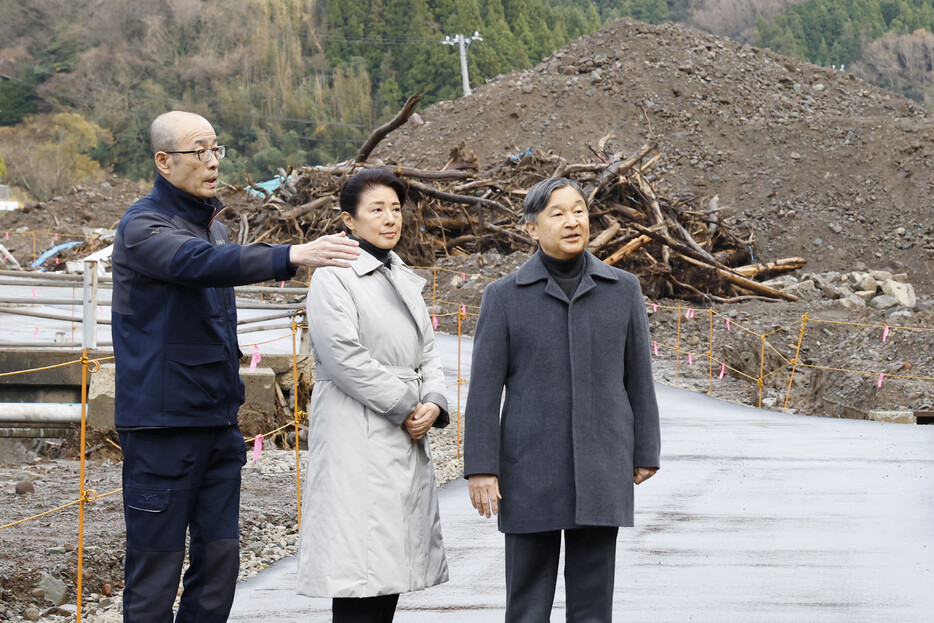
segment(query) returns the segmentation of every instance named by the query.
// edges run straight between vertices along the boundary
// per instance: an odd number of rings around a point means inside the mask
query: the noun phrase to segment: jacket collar
[[[361,247],[359,247],[360,254],[358,258],[350,262],[350,266],[358,276],[363,276],[375,271],[384,265],[381,261]],[[396,263],[403,264],[398,255],[391,251],[390,254],[390,270]]]
[[[192,196],[174,186],[157,172],[152,194],[158,205],[181,216],[186,220],[196,224],[207,225],[226,207],[217,197],[206,200],[202,200]]]
[[[546,293],[560,300],[567,301],[569,300],[555,280],[551,276],[540,256],[543,251],[539,251],[517,271],[516,282],[517,286],[526,286],[541,281],[547,281],[545,289]],[[594,278],[604,279],[608,281],[617,281],[619,278],[614,269],[585,249],[586,262],[581,282],[572,299],[576,299],[595,287]]]
[[[389,252],[390,262],[388,273],[388,279],[402,300],[418,327],[420,323],[424,308],[424,303],[420,294],[426,283],[426,279],[422,278],[409,268],[395,252]],[[357,259],[350,262],[351,269],[360,277],[374,273],[385,265],[364,249],[360,247],[360,254]]]

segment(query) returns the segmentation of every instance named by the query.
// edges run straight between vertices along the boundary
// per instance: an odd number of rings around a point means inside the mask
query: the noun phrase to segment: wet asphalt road
[[[664,386],[658,386],[663,423],[663,470],[636,490],[636,528],[621,530],[618,547],[614,621],[651,622],[934,622],[934,427],[893,424],[789,415],[744,407]],[[446,585],[401,596],[396,622],[502,622],[505,601],[502,557],[503,539],[492,522],[479,518],[470,506],[464,481],[457,481],[441,488],[441,512],[451,578]],[[295,595],[296,560],[289,557],[239,585],[231,622],[311,623],[329,621],[329,601]],[[565,621],[563,587],[560,578],[552,621]],[[446,369],[451,367],[453,342],[442,340]]]

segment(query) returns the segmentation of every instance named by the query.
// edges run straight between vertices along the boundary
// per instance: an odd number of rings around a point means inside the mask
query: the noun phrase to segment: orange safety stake
[[[761,341],[760,360],[760,372],[758,380],[757,378],[758,392],[758,407],[762,408],[762,394],[764,382],[764,358],[766,339],[766,335],[762,334],[760,337]]]
[[[808,319],[808,314],[807,312],[802,316],[801,327],[799,333],[799,338],[796,346],[795,355],[792,361],[792,369],[782,411],[786,413],[798,361],[800,356],[801,349],[806,330]]]
[[[461,366],[462,350],[461,346],[462,340],[462,322],[466,315],[466,307],[462,305],[457,314],[458,330],[457,380],[457,400],[456,445],[456,458],[461,458],[461,386],[464,382],[461,376]]]
[[[90,500],[87,493],[93,493],[96,499],[96,492],[85,491],[85,463],[86,441],[86,425],[88,390],[88,372],[95,372],[100,369],[100,364],[89,360],[86,349],[83,349],[81,358],[82,370],[81,397],[80,452],[79,459],[80,470],[79,477],[79,517],[77,555],[77,588],[76,619],[77,623],[81,623],[82,613],[83,567],[83,547],[84,509],[85,503]]]

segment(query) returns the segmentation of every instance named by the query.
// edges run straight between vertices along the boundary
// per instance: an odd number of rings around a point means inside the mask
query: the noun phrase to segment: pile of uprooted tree
[[[303,241],[341,230],[338,197],[343,182],[360,168],[388,167],[409,184],[405,232],[396,251],[412,265],[431,265],[440,256],[495,250],[504,253],[530,250],[534,244],[521,227],[521,203],[528,189],[543,178],[560,175],[575,180],[584,190],[590,206],[591,241],[588,248],[600,258],[639,275],[647,295],[714,301],[730,301],[751,297],[795,299],[755,280],[804,266],[802,258],[788,258],[764,264],[749,264],[755,232],[747,232],[744,240],[721,221],[717,198],[662,194],[650,169],[660,158],[653,144],[646,144],[633,155],[604,152],[605,139],[597,146],[593,162],[569,163],[564,158],[536,151],[510,157],[488,170],[478,170],[477,159],[460,145],[452,149],[449,164],[437,171],[369,161],[372,150],[388,133],[408,120],[418,100],[414,95],[394,119],[375,130],[353,160],[330,166],[302,168],[281,172],[285,181],[257,208],[227,215],[228,224],[238,242],[275,241]]]

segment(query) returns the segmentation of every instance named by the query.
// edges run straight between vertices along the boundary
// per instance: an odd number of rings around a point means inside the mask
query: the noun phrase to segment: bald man
[[[227,621],[239,569],[239,516],[240,470],[245,461],[245,446],[236,415],[245,395],[240,376],[234,286],[270,280],[283,281],[295,275],[298,266],[345,266],[358,255],[357,243],[341,235],[326,236],[302,245],[231,244],[225,226],[215,218],[225,207],[216,197],[219,162],[226,153],[209,121],[198,115],[175,110],[157,117],[149,128],[157,175],[152,192],[130,206],[118,225],[113,254],[113,339],[116,362],[115,420],[124,455],[123,478],[127,547],[125,568],[124,621],[135,623],[171,623],[188,533],[190,565],[184,576],[184,590],[175,621],[206,623]]]

